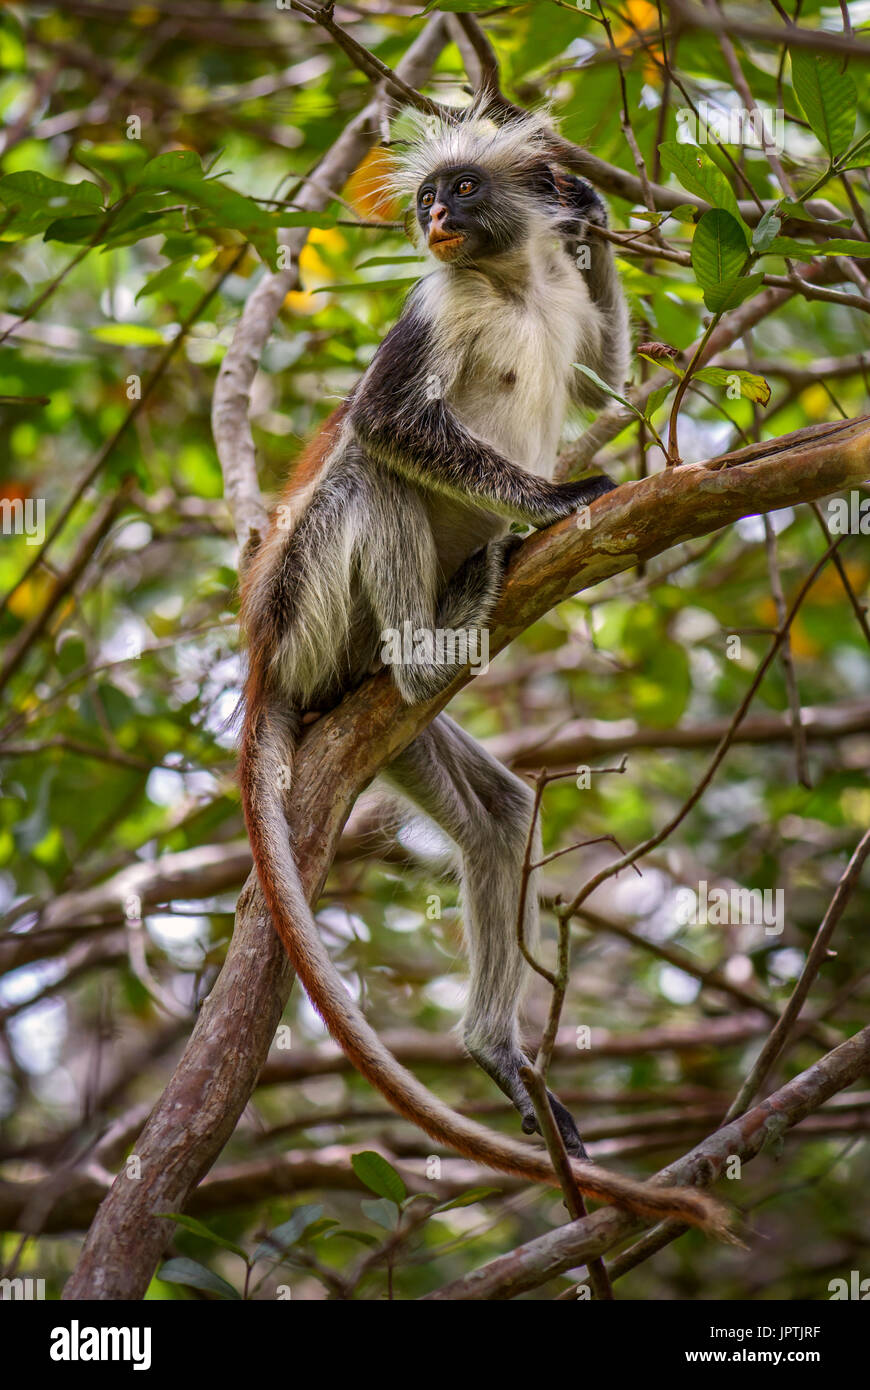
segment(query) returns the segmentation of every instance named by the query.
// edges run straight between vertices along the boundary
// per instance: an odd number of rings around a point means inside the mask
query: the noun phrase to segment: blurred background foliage
[[[134,1124],[107,1166],[114,1173],[179,1053],[193,1014],[219,969],[244,868],[232,718],[240,688],[235,548],[208,418],[216,373],[247,295],[275,257],[301,181],[365,102],[371,86],[319,27],[268,4],[65,0],[63,6],[9,4],[0,16],[2,314],[0,356],[0,496],[44,501],[47,526],[78,498],[46,561],[26,575],[39,549],[20,535],[2,535],[0,636],[7,652],[44,610],[54,577],[74,562],[107,501],[124,498],[3,691],[0,826],[0,961],[9,967],[0,986],[0,1158],[9,1183],[35,1183],[52,1170],[70,1181],[112,1121]],[[800,783],[789,733],[733,747],[714,784],[665,847],[594,897],[602,925],[577,926],[564,1036],[587,1025],[596,1039],[639,1036],[633,1049],[560,1050],[553,1080],[579,1116],[596,1159],[650,1173],[716,1127],[770,1023],[662,956],[675,946],[776,1006],[786,999],[847,859],[870,820],[868,642],[835,568],[826,567],[792,627],[791,656],[804,709],[850,713],[852,733],[811,740],[807,786]],[[619,736],[636,736],[625,772],[557,781],[543,798],[546,849],[609,834],[626,847],[660,827],[696,786],[716,743],[702,731],[732,717],[777,622],[762,519],[752,518],[566,602],[525,634],[453,703],[453,716],[509,759],[524,742],[545,749],[578,719],[587,733],[614,733],[613,751],[577,759],[596,767],[619,763]],[[260,1087],[221,1161],[235,1174],[243,1161],[260,1165],[240,1195],[203,1219],[248,1251],[302,1202],[318,1204],[296,1221],[293,1268],[269,1276],[255,1297],[271,1296],[282,1278],[299,1298],[323,1298],[396,1219],[382,1174],[367,1174],[381,1205],[371,1203],[347,1159],[376,1143],[424,1191],[429,1142],[393,1117],[347,1069],[320,1076]],[[421,267],[380,184],[390,155],[378,147],[311,225],[298,290],[288,295],[255,383],[250,411],[264,491],[274,493],[308,437],[365,368]],[[620,1297],[826,1298],[828,1278],[868,1266],[868,1091],[857,1089],[787,1136],[782,1153],[764,1154],[727,1193],[757,1229],[749,1251],[714,1246],[690,1234],[623,1280]],[[385,826],[361,805],[328,883],[319,915],[333,955],[378,1028],[448,1043],[465,990],[459,907],[433,836],[416,825]],[[692,460],[866,409],[867,318],[853,308],[794,296],[724,358],[769,375],[767,408],[709,385],[688,393],[681,418],[682,457]],[[507,94],[526,105],[549,100],[564,134],[612,165],[636,172],[621,123],[620,71],[596,8],[541,1],[486,13]],[[564,1220],[559,1198],[494,1181],[491,1193],[431,1217],[395,1256],[394,1296],[420,1294]],[[657,146],[676,139],[684,96],[664,73],[657,6],[629,0],[606,5],[635,140],[652,178],[679,186],[662,168]],[[684,349],[700,335],[708,312],[690,266],[627,255],[620,260],[638,337]],[[867,886],[854,893],[810,1005],[844,1038],[866,1022],[870,971]],[[825,154],[796,101],[784,51],[746,41],[738,53],[755,100],[787,114],[784,165],[803,187],[825,170]],[[221,882],[195,871],[144,907],[144,929],[77,897],[127,868],[198,849],[231,866]],[[785,890],[785,930],[677,922],[676,892],[700,883]],[[716,34],[693,29],[670,41],[670,62],[691,99],[731,107],[739,100]],[[413,8],[360,0],[335,11],[344,28],[392,67],[425,22]],[[414,1066],[442,1095],[514,1133],[514,1117],[477,1069],[437,1058]],[[792,595],[826,545],[817,517],[806,507],[771,518],[783,588]],[[24,1248],[19,1270],[46,1278],[57,1297],[93,1207],[82,1209]],[[242,1287],[240,1256],[179,1225],[173,1252]],[[605,843],[564,856],[548,868],[547,894],[574,891],[614,850]],[[634,426],[607,449],[607,465],[620,480],[663,465]],[[862,167],[823,192],[859,239],[870,201]],[[275,1196],[264,1171],[286,1151],[320,1157],[323,1173]],[[839,555],[856,597],[866,604],[870,571],[866,533],[847,536]],[[325,1039],[321,1024],[296,990],[285,1017],[302,1058]],[[762,151],[732,146],[729,152],[761,199],[781,193]],[[466,80],[459,47],[445,45],[427,91],[453,101]],[[786,715],[787,682],[778,662],[761,685],[751,715]],[[787,1054],[778,1081],[813,1063],[820,1047],[804,1037]],[[801,4],[802,25],[840,28],[840,7]],[[729,1042],[707,1041],[707,1026],[735,1015],[750,1023]],[[610,196],[613,228],[642,231],[628,201]],[[688,251],[693,222],[667,221],[665,245]],[[870,97],[862,68],[857,80],[858,134],[868,129]],[[529,1003],[530,1036],[540,1032],[548,1000],[536,986]],[[386,1295],[383,1261],[359,1285],[364,1298]],[[154,1298],[196,1296],[169,1279],[153,1283]],[[457,1191],[492,1179],[456,1163]],[[649,1029],[684,1029],[681,1045],[659,1045]],[[607,931],[607,920],[629,925],[652,949]],[[679,730],[695,729],[697,747],[675,747]],[[849,5],[855,26],[867,21],[867,4]],[[4,1257],[19,1246],[11,1219]]]

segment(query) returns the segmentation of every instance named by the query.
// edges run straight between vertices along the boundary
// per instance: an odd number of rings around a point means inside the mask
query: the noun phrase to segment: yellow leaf
[[[299,273],[301,282],[306,289],[313,290],[336,280],[336,272],[319,252],[318,247],[331,254],[339,254],[347,248],[346,238],[337,229],[324,229],[312,228],[299,257]]]
[[[26,580],[18,587],[8,600],[7,607],[12,614],[24,622],[35,616],[41,610],[51,583],[47,576],[37,574]]]
[[[325,305],[324,291],[299,290],[290,292],[284,297],[283,308],[295,314],[310,315],[316,314]]]
[[[821,385],[811,385],[800,395],[800,402],[808,417],[812,421],[824,419],[830,410],[831,403],[828,395]]]
[[[363,159],[348,181],[342,194],[360,218],[390,221],[397,220],[401,214],[401,201],[392,195],[387,184],[394,170],[394,160],[389,151],[380,146],[375,146]]]
[[[659,31],[659,20],[657,7],[648,0],[628,0],[623,9],[628,21],[615,20],[613,24],[613,35],[615,47],[629,49],[638,43],[638,35]],[[645,79],[649,82],[658,83],[661,79],[660,68],[653,59],[661,59],[661,49],[655,45],[650,45],[647,50],[647,56],[643,59],[642,69]]]
[[[825,604],[847,602],[847,597],[841,579],[835,567],[829,563],[814,583],[810,596],[810,601]],[[870,566],[855,560],[844,561],[843,567],[854,592],[860,597],[870,577]]]

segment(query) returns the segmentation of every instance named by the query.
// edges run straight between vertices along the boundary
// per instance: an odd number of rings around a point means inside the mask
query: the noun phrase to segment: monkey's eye
[[[435,195],[431,189],[425,189],[420,195],[419,201],[422,208],[426,208],[430,207],[434,201]]]
[[[478,186],[477,180],[470,178],[463,178],[456,184],[456,192],[461,196],[466,196],[475,191]]]

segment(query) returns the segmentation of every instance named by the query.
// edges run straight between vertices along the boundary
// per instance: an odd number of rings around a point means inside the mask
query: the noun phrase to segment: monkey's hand
[[[590,225],[606,229],[608,225],[608,213],[606,205],[594,188],[584,180],[567,174],[559,174],[559,184],[561,201],[570,214],[570,220],[566,222],[562,230],[563,243],[569,254],[581,270],[588,272],[591,267],[591,252],[600,248],[600,239],[593,236],[590,240],[589,229]],[[579,252],[584,246],[589,248],[585,264],[580,264]]]
[[[606,228],[608,224],[608,216],[606,204],[591,184],[579,177],[561,172],[557,178],[562,203],[572,212],[576,214],[577,221],[591,222]]]
[[[616,488],[617,484],[605,474],[599,474],[581,481],[553,484],[552,510],[544,517],[535,521],[537,527],[542,528],[576,513],[580,508],[588,505],[598,497]]]

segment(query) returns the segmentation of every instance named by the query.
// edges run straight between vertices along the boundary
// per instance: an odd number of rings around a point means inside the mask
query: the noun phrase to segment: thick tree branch
[[[135,1181],[120,1175],[98,1212],[65,1298],[135,1298],[143,1295],[166,1240],[165,1224],[154,1213],[180,1209],[224,1145],[252,1091],[289,993],[291,973],[252,875],[240,899],[236,929],[222,974],[204,1005],[187,1050],[137,1145],[143,1176]],[[704,464],[686,465],[627,485],[599,500],[592,508],[589,530],[567,521],[529,539],[516,554],[494,620],[489,649],[494,655],[553,606],[576,593],[688,539],[704,535],[747,515],[809,501],[861,482],[870,472],[870,416],[857,421],[814,427]],[[470,678],[470,670],[428,705],[405,707],[386,672],[372,678],[312,727],[300,747],[291,820],[300,871],[311,902],[319,897],[343,824],[356,797],[383,765],[400,752]]]

